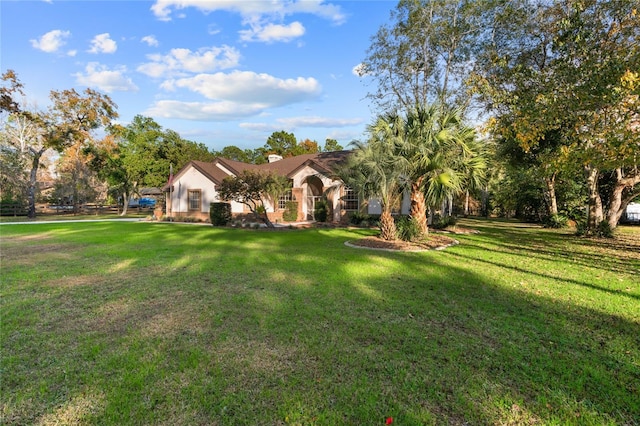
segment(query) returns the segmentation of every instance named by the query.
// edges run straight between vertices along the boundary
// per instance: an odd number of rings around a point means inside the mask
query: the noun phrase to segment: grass
[[[273,232],[175,224],[116,222],[0,225],[2,273],[0,347],[2,424],[47,424],[286,425],[384,424],[389,416],[399,425],[450,424],[521,424],[638,425],[640,412],[640,228],[621,228],[616,241],[579,239],[567,233],[513,222],[466,220],[461,225],[479,230],[479,234],[457,236],[461,244],[446,250],[417,253],[374,252],[346,247],[343,242],[371,234],[365,230],[315,229]]]

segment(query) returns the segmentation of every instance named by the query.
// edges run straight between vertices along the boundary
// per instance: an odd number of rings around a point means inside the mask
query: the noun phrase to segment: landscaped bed
[[[620,228],[618,240],[581,239],[564,230],[549,230],[509,221],[462,220],[460,226],[480,232],[448,235],[461,243],[441,251],[393,252],[352,249],[344,243],[375,235],[375,230],[314,228],[272,233],[155,222],[113,222],[0,225],[2,280],[0,331],[2,424],[165,424],[170,425],[384,424],[390,419],[397,425],[450,424],[635,424],[640,416],[640,228]]]

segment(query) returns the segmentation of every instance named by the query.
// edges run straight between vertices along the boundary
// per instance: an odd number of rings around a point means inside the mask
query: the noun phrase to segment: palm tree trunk
[[[426,207],[425,198],[421,188],[424,177],[421,177],[411,183],[411,196],[410,194],[411,201],[410,214],[419,226],[420,234],[424,236],[428,234],[428,228],[426,214]]]
[[[470,196],[469,191],[467,188],[465,195],[465,201],[464,216],[467,217],[469,216],[469,206]]]
[[[380,217],[380,238],[390,241],[396,240],[397,236],[397,231],[395,223],[390,211],[384,209]]]

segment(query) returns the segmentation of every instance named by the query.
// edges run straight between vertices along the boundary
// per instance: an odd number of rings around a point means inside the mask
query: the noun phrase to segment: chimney
[[[279,155],[275,154],[272,154],[268,155],[268,163],[272,163],[283,159],[283,157]]]

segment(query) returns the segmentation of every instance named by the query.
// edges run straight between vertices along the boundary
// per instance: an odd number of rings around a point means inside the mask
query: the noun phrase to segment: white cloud
[[[226,45],[221,47],[204,48],[194,52],[188,49],[173,48],[167,55],[154,54],[146,57],[152,61],[141,65],[136,70],[151,77],[159,77],[176,75],[180,75],[186,72],[194,73],[212,71],[231,68],[237,66],[240,58],[240,53],[234,48]]]
[[[362,124],[364,120],[360,118],[346,119],[339,119],[327,117],[311,116],[296,117],[280,118],[271,123],[249,122],[240,123],[239,127],[255,131],[274,131],[284,129],[288,131],[293,131],[300,127],[313,128],[334,128],[347,127]]]
[[[352,118],[348,119],[340,118],[334,118],[314,116],[302,116],[298,117],[283,118],[276,120],[280,123],[289,127],[309,127],[322,128],[345,127],[362,124],[364,119],[358,118]]]
[[[267,123],[250,123],[239,123],[239,127],[250,130],[259,132],[263,132],[276,131],[283,130],[281,124]]]
[[[167,81],[162,85],[166,89],[184,88],[200,94],[209,99],[216,100],[227,100],[244,103],[259,103],[271,106],[279,106],[316,98],[321,93],[321,87],[318,81],[313,78],[280,79],[264,73],[259,74],[247,71],[234,71],[230,73],[200,74],[193,77]]]
[[[173,100],[160,100],[143,113],[146,115],[156,117],[202,121],[225,121],[237,119],[255,115],[259,113],[268,106],[258,103],[249,103],[249,104],[226,101],[216,102],[184,102]]]
[[[185,102],[174,100],[164,100],[158,101],[144,113],[155,117],[218,121],[238,119],[262,114],[270,108],[281,106],[316,98],[320,94],[321,88],[318,82],[312,78],[281,79],[265,74],[258,74],[251,72],[234,71],[230,73],[200,74],[191,78],[185,78],[165,81],[161,86],[167,90],[185,89],[199,94],[210,100],[210,102]]]
[[[296,21],[288,25],[269,24],[263,25],[257,24],[251,26],[251,29],[239,31],[240,37],[241,40],[250,42],[255,41],[271,43],[271,42],[280,41],[288,42],[305,34],[305,28],[301,23]]]
[[[37,40],[30,40],[32,46],[37,49],[49,53],[53,53],[58,51],[62,46],[66,44],[66,39],[71,36],[71,31],[53,30],[43,35]]]
[[[77,55],[77,50],[70,50],[67,52],[67,56],[74,57]]]
[[[145,36],[140,40],[145,43],[149,46],[155,47],[159,45],[159,43],[155,36],[151,35],[147,35],[149,36]]]
[[[117,49],[117,45],[115,41],[110,38],[110,33],[104,33],[95,36],[91,42],[91,47],[87,52],[96,54],[99,53],[114,53]]]
[[[126,71],[126,67],[122,66],[112,70],[108,69],[107,67],[96,62],[90,62],[85,69],[85,73],[76,73],[74,75],[78,84],[97,88],[108,93],[116,91],[137,91],[138,87],[133,83],[131,79],[125,76]]]
[[[261,1],[197,0],[157,0],[151,9],[160,20],[170,20],[172,11],[193,7],[207,13],[218,11],[225,11],[238,13],[245,18],[269,15],[285,16],[297,13],[304,13],[313,14],[333,21],[338,24],[344,22],[346,18],[339,6],[327,3],[323,0],[281,0]]]

